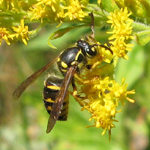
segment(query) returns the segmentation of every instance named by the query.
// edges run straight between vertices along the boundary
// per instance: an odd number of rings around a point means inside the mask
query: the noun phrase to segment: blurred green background
[[[33,84],[26,90],[18,101],[12,101],[12,94],[16,87],[29,76],[48,62],[57,56],[63,49],[68,47],[82,36],[91,33],[90,29],[85,30],[84,28],[73,30],[57,40],[53,40],[52,43],[59,49],[55,50],[50,48],[47,43],[52,26],[46,26],[36,38],[30,40],[27,46],[26,46],[21,43],[16,43],[9,46],[3,43],[0,49],[0,150],[76,150],[130,150],[150,150],[150,72],[150,43],[143,47],[135,44],[133,51],[129,53],[129,60],[120,60],[120,61],[116,70],[116,79],[120,84],[122,78],[125,77],[128,84],[128,90],[136,89],[136,94],[131,97],[136,100],[134,104],[132,104],[127,101],[125,106],[120,106],[118,110],[123,109],[121,113],[117,114],[116,118],[119,122],[115,123],[116,127],[112,131],[111,142],[107,132],[103,137],[101,134],[103,130],[99,128],[85,128],[86,125],[91,125],[94,123],[88,121],[90,114],[86,111],[80,112],[81,109],[77,102],[71,97],[69,103],[70,103],[68,121],[64,122],[57,122],[54,128],[50,134],[46,134],[47,121],[49,116],[45,110],[42,98],[43,82],[49,72],[47,71]],[[100,30],[96,29],[96,39],[103,44],[107,41],[108,36],[105,29]]]

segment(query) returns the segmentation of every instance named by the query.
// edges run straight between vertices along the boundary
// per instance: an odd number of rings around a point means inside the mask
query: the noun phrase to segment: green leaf
[[[101,5],[104,10],[109,12],[113,12],[115,9],[119,9],[114,0],[101,0]]]
[[[133,32],[143,31],[148,30],[150,30],[150,26],[147,25],[143,23],[137,22],[133,22],[132,24],[133,28]]]
[[[150,40],[150,30],[146,30],[146,31],[139,32],[135,35],[136,37],[136,39],[137,43],[143,46],[147,44]]]
[[[84,26],[85,25],[81,25],[77,26],[71,26],[64,28],[60,29],[56,31],[51,34],[48,40],[48,45],[51,47],[56,49],[56,47],[52,45],[50,41],[54,39],[56,39],[63,36],[63,35],[72,30],[76,28],[79,28]]]
[[[150,40],[150,26],[146,25],[147,24],[137,22],[133,22],[132,26],[133,24],[133,32],[135,35],[136,39],[135,39],[138,44],[143,46],[143,45],[147,44]]]

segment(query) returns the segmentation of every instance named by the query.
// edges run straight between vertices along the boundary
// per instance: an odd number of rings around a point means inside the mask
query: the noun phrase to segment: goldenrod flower
[[[36,19],[36,20],[41,19],[41,22],[43,22],[43,19],[46,14],[45,11],[45,6],[44,8],[41,6],[36,5],[32,6],[32,8],[30,8],[32,18],[31,16],[31,20]]]
[[[88,14],[83,11],[82,9],[84,6],[80,4],[81,3],[77,0],[69,0],[70,4],[69,6],[63,8],[67,10],[66,14],[65,12],[65,17],[69,17],[70,20],[79,19],[79,20],[83,20],[84,17],[88,15]]]
[[[28,26],[24,26],[24,21],[22,18],[21,23],[22,24],[17,27],[12,27],[12,28],[16,33],[13,34],[16,38],[21,40],[21,42],[22,40],[24,44],[27,45],[27,40],[29,40],[28,36],[29,32],[28,30]]]
[[[0,28],[0,46],[2,42],[2,39],[4,39],[8,45],[10,45],[9,36],[10,32],[6,30],[8,29],[5,28]]]
[[[86,83],[85,81],[83,85],[80,85],[82,93],[79,94],[83,96],[83,92],[86,96],[84,100],[83,101],[83,97],[81,101],[84,103],[83,109],[81,110],[88,110],[91,114],[90,122],[93,119],[95,123],[94,124],[93,126],[98,127],[96,128],[100,127],[104,129],[104,131],[102,132],[102,136],[106,131],[107,130],[111,131],[110,130],[115,127],[113,123],[115,121],[116,123],[115,117],[116,113],[120,112],[117,109],[120,100],[123,105],[125,104],[124,101],[125,99],[133,103],[135,101],[127,96],[130,94],[134,94],[135,93],[134,90],[130,91],[127,91],[127,84],[124,84],[124,78],[123,80],[121,85],[120,85],[114,80],[110,79],[109,75],[103,78],[99,76],[99,78],[97,72],[99,68],[99,66],[96,67],[98,68],[91,71],[91,72],[87,72],[86,76],[92,72],[93,75],[93,77],[92,79],[96,78],[96,79],[90,82],[90,81]],[[94,75],[95,72],[95,77]],[[94,70],[94,74],[93,72]]]
[[[43,22],[43,19],[47,19],[51,21],[61,20],[63,17],[63,8],[61,8],[60,1],[61,0],[42,0],[40,1],[31,7],[29,12],[31,13],[31,20],[36,19],[41,19],[41,22]]]
[[[41,1],[37,3],[29,9],[31,10],[29,11],[32,17],[31,16],[32,21],[34,19],[41,19],[41,21],[42,23],[44,18],[45,19],[52,21],[57,21],[61,22],[64,20],[62,19],[71,20],[75,19],[82,20],[86,15],[87,17],[87,13],[85,13],[82,9],[84,6],[77,0],[65,0],[67,1],[59,0],[41,0]]]
[[[109,38],[110,42],[109,42],[112,46],[110,47],[112,50],[114,54],[114,56],[121,57],[128,59],[127,52],[127,51],[131,51],[132,44],[126,43],[130,40],[133,39],[133,36],[131,35],[132,31],[132,24],[133,20],[128,17],[132,14],[130,12],[129,14],[127,8],[123,8],[125,9],[121,9],[120,11],[116,10],[112,13],[111,11],[110,16],[108,16],[109,20],[108,19],[107,23],[112,23],[111,28],[113,28],[113,31],[111,32],[106,32],[113,35],[110,37]]]

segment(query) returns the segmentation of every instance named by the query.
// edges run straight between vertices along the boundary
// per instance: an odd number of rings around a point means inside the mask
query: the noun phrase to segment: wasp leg
[[[91,68],[92,69],[96,68],[96,66],[97,66],[102,63],[99,61],[98,61],[94,63]]]
[[[74,79],[72,82],[73,92],[71,94],[80,105],[82,108],[84,104],[82,101],[83,97],[81,97],[81,96],[77,94],[77,88],[74,82]]]
[[[82,96],[79,95],[83,93],[78,94],[80,93],[77,92],[77,88],[74,82],[74,79],[72,82],[73,92],[71,94],[76,100],[80,105],[81,106],[83,107],[84,105],[83,101],[89,98],[86,97],[85,95],[84,97]],[[83,81],[75,72],[74,76],[77,80],[83,84],[90,84],[92,82],[96,81],[98,78],[98,76],[96,76],[91,80],[85,80]]]
[[[84,103],[82,102],[85,98],[84,97],[80,97],[80,96],[73,92],[72,95],[82,108],[84,105]],[[84,98],[84,99],[83,100],[83,98]]]
[[[78,76],[79,75],[75,73],[74,76],[77,80],[83,84],[88,84],[96,81],[99,77],[99,76],[92,77],[94,78],[90,80],[83,80]]]

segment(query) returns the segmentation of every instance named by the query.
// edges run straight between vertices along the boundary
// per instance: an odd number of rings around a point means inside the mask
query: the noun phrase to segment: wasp
[[[59,70],[62,74],[64,78],[60,78],[54,75],[50,75],[44,82],[43,97],[44,104],[47,111],[50,115],[48,122],[47,129],[46,133],[49,133],[53,128],[57,120],[59,120],[63,121],[67,120],[68,109],[69,99],[69,93],[68,89],[71,84],[74,90],[76,90],[75,80],[77,75],[78,77],[84,68],[85,68],[90,70],[91,66],[88,62],[91,59],[97,55],[97,47],[100,46],[104,47],[110,51],[112,54],[112,51],[108,48],[102,45],[96,44],[94,42],[90,42],[89,38],[90,39],[94,39],[87,36],[86,35],[85,39],[81,39],[76,42],[75,45],[61,52],[58,57],[54,59],[55,60],[49,62],[44,66],[33,74],[20,84],[13,94],[13,99],[18,99],[28,86],[34,82],[39,76],[47,70],[56,62]]]

